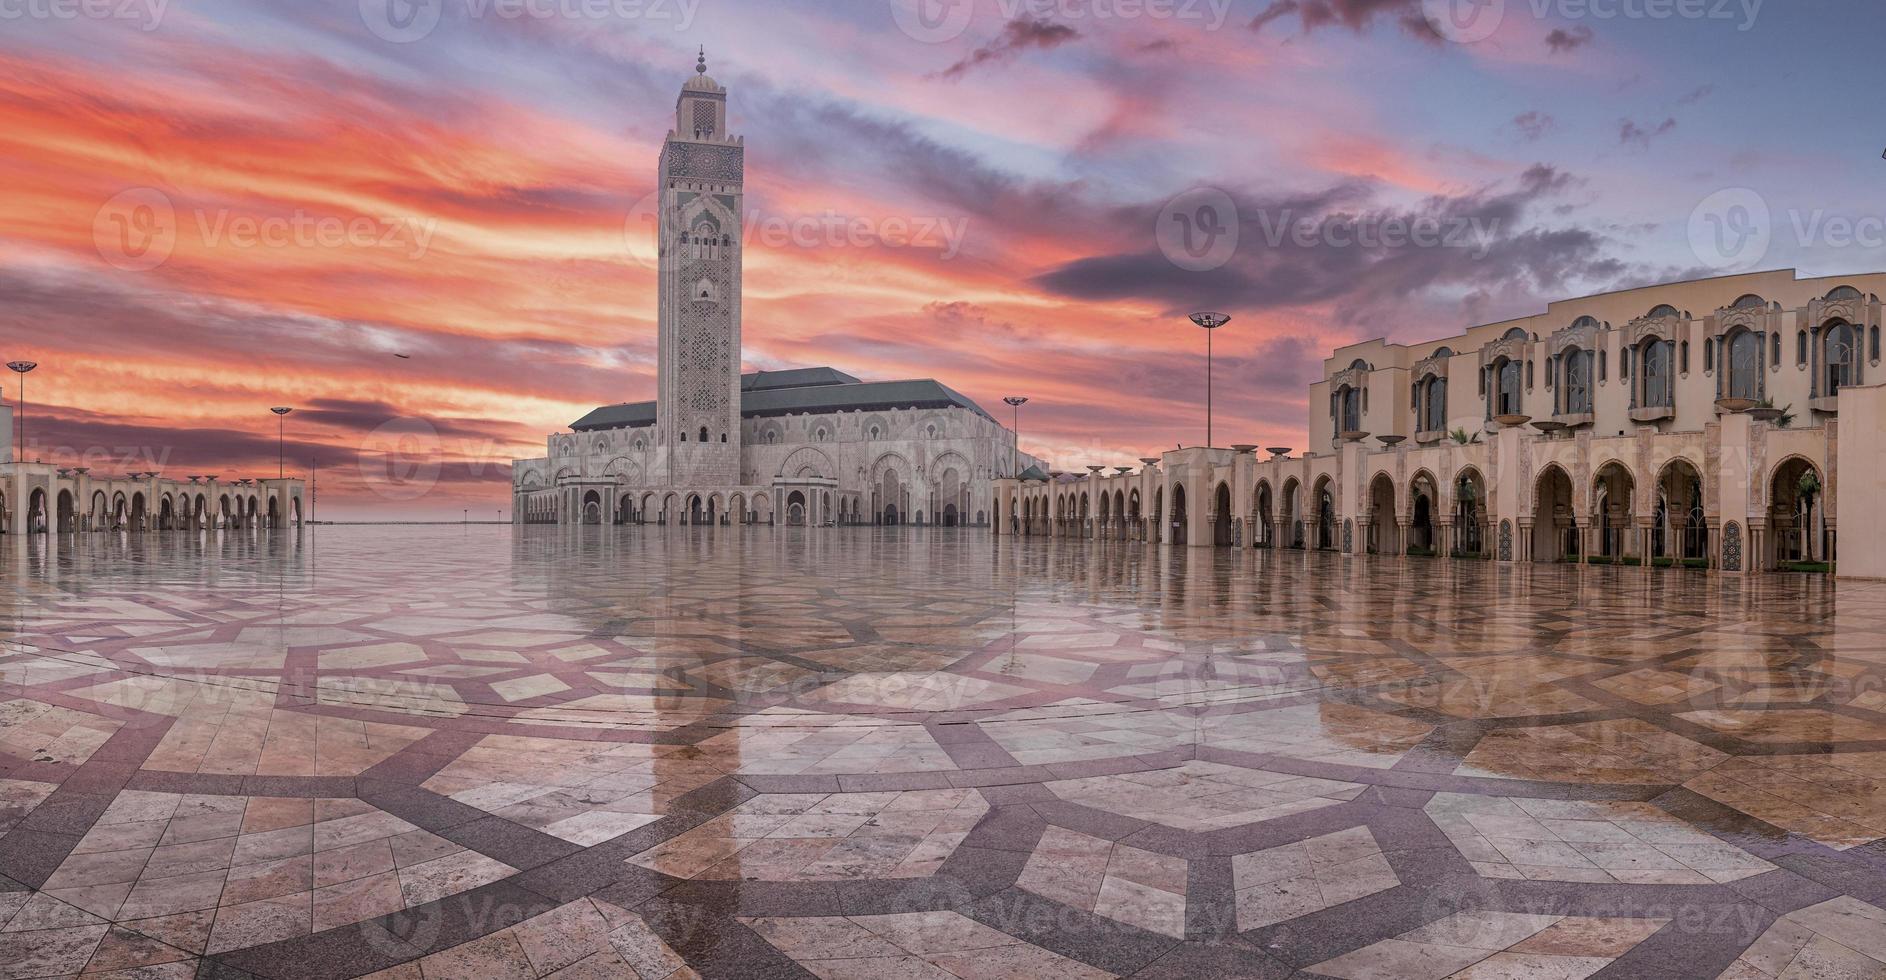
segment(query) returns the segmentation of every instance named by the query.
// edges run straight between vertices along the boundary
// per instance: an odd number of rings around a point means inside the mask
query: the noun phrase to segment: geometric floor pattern
[[[94,535],[0,546],[0,978],[113,978],[957,977],[1729,978],[1886,977],[1886,586],[1785,574],[1730,581],[1682,570],[1491,563],[1000,539],[975,531],[498,527],[318,528],[286,538]]]

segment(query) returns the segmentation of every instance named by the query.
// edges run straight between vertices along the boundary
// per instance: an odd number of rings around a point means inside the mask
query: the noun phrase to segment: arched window
[[[1422,386],[1425,400],[1422,429],[1426,431],[1440,431],[1446,429],[1447,419],[1447,379],[1431,374]]]
[[[1674,386],[1671,374],[1672,342],[1651,338],[1641,345],[1641,385],[1640,404],[1647,407],[1673,407]]]
[[[705,426],[701,426],[699,432],[698,441],[705,443],[709,441],[708,428]]]
[[[688,442],[688,437],[686,431],[681,431],[679,434],[679,441],[683,443]]]
[[[1808,356],[1808,337],[1807,333],[1804,329],[1797,331],[1796,360],[1797,366],[1805,364]]]
[[[1857,358],[1858,333],[1852,326],[1842,321],[1836,321],[1823,328],[1823,362],[1825,366],[1824,385],[1820,395],[1832,396],[1842,387],[1854,384],[1856,380],[1855,362]]]
[[[1749,309],[1762,308],[1766,306],[1766,302],[1762,297],[1752,294],[1746,294],[1736,300],[1732,307],[1736,309]]]
[[[1522,368],[1519,361],[1502,358],[1495,364],[1495,374],[1497,386],[1494,407],[1494,415],[1512,414],[1521,414],[1521,403]]]
[[[1782,359],[1781,340],[1779,330],[1770,335],[1772,339],[1770,356],[1771,364],[1771,369],[1779,368]]]
[[[1523,341],[1529,338],[1526,332],[1523,328],[1515,327],[1510,329],[1504,334],[1502,339],[1507,340],[1518,340]]]
[[[1714,343],[1713,338],[1706,338],[1704,343],[1703,356],[1703,365],[1705,372],[1713,371],[1714,367]]]
[[[1879,326],[1875,326],[1870,329],[1870,359],[1875,362],[1879,362],[1881,355],[1881,332]]]
[[[1370,370],[1370,366],[1365,360],[1357,359],[1350,364],[1350,370],[1365,371]]]
[[[1338,392],[1339,432],[1352,432],[1361,430],[1361,409],[1360,394],[1356,388],[1345,385]]]
[[[1591,395],[1593,351],[1570,348],[1560,355],[1564,365],[1564,380],[1562,398],[1562,411],[1568,414],[1590,413],[1592,404]]]
[[[1665,304],[1653,308],[1647,315],[1647,319],[1673,318],[1680,316],[1680,312],[1672,306]]]
[[[1725,363],[1727,377],[1722,389],[1726,396],[1736,398],[1759,399],[1761,388],[1759,372],[1761,356],[1761,342],[1758,333],[1744,329],[1734,332],[1727,341]]]
[[[1858,289],[1850,286],[1842,286],[1836,288],[1828,293],[1825,299],[1829,301],[1834,301],[1860,299],[1862,295]]]

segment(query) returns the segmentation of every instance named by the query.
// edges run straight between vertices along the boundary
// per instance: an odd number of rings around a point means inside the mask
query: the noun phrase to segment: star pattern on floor
[[[972,530],[312,529],[299,537],[85,536],[52,555],[42,539],[9,543],[0,666],[0,977],[686,978],[691,976],[1452,977],[1719,976],[1743,980],[1886,974],[1886,697],[1886,588],[1797,575],[1727,580],[1683,570],[1550,566],[996,539]]]

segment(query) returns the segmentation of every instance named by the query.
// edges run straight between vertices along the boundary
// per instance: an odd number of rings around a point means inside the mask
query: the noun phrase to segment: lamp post
[[[7,362],[7,367],[17,373],[20,377],[20,389],[19,402],[20,408],[18,425],[18,461],[23,463],[24,444],[25,440],[24,415],[25,398],[24,391],[24,385],[25,375],[39,365],[35,362],[21,360]]]
[[[1029,398],[1020,396],[1007,396],[1002,400],[1012,408],[1012,430],[1015,436],[1015,443],[1012,450],[1011,469],[1011,476],[1019,476],[1019,407],[1028,402]]]
[[[1211,448],[1213,444],[1212,433],[1212,346],[1211,337],[1213,331],[1229,322],[1230,316],[1224,314],[1211,312],[1199,312],[1189,316],[1192,322],[1206,331],[1208,363],[1207,376],[1207,430],[1206,447]]]
[[[269,410],[278,416],[278,480],[285,478],[285,416],[293,411],[291,407],[274,407]]]

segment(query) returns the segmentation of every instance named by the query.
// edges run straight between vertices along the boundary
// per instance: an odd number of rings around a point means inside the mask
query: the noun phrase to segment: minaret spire
[[[704,46],[703,44],[699,50],[696,68],[697,74],[705,74],[707,70],[705,61]]]

